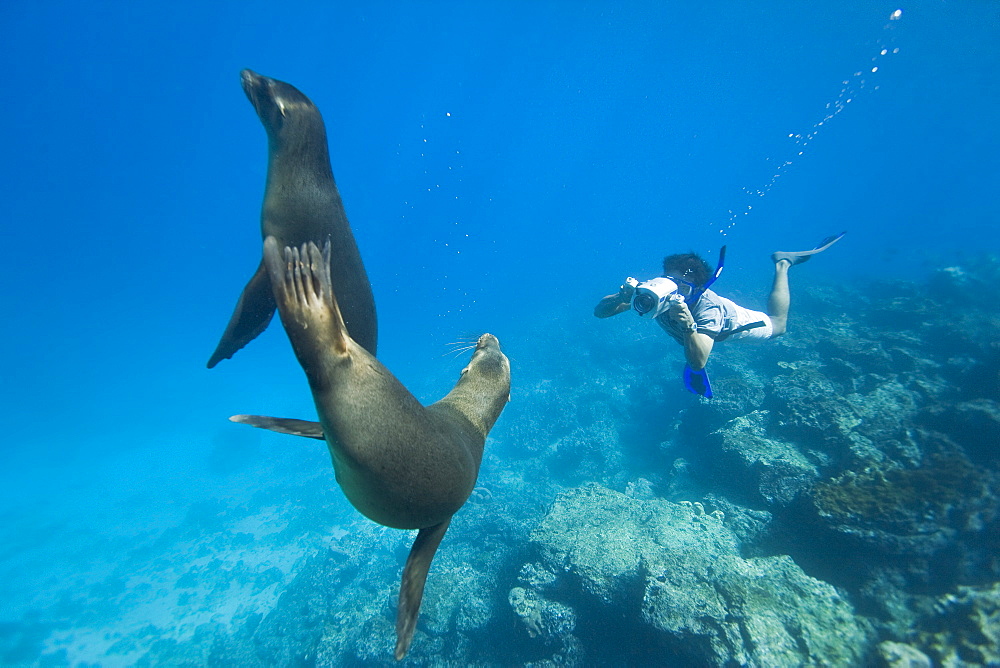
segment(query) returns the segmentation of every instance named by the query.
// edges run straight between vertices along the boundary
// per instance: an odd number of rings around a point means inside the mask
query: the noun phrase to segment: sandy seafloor
[[[235,4],[7,3],[0,11],[6,102],[0,108],[7,315],[0,322],[0,665],[386,665],[392,663],[395,596],[412,534],[379,527],[360,516],[341,495],[323,445],[228,423],[237,412],[313,418],[307,386],[278,323],[216,370],[203,367],[261,250],[257,226],[266,159],[265,136],[237,81],[244,66],[295,83],[319,105],[326,118],[333,168],[375,292],[380,322],[379,358],[425,403],[450,389],[469,354],[450,352],[487,330],[497,335],[512,364],[512,399],[489,439],[477,490],[455,519],[434,562],[409,661],[416,665],[1000,665],[998,252],[1000,10],[992,3],[909,3],[475,3]],[[751,308],[764,308],[773,251],[802,249],[846,228],[848,235],[831,250],[793,271],[789,335],[761,346],[721,343],[708,366],[718,395],[708,402],[683,391],[681,351],[656,326],[628,314],[604,321],[591,316],[594,304],[629,276],[653,277],[666,253],[696,250],[714,264],[724,243],[728,262],[716,290]]]

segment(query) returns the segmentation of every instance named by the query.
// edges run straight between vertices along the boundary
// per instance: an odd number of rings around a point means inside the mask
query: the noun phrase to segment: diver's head
[[[682,292],[688,292],[690,288],[686,291],[682,288],[692,285],[696,287],[702,286],[712,277],[712,272],[705,260],[695,253],[689,253],[666,256],[663,261],[663,271],[665,276],[678,282]]]

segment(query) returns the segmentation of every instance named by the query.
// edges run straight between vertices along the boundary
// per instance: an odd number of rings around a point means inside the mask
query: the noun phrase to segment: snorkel
[[[697,303],[702,295],[720,276],[724,267],[724,263],[726,250],[726,246],[724,245],[720,248],[718,264],[713,274],[705,283],[700,286],[685,280],[679,277],[667,276],[668,278],[676,283],[688,286],[690,291],[684,298],[685,303],[690,307]]]
[[[724,265],[726,246],[724,245],[720,248],[718,264],[712,276],[700,287],[679,277],[668,277],[676,283],[686,285],[690,288],[690,293],[683,299],[690,308],[694,306],[704,293],[721,275]],[[713,393],[706,369],[694,370],[689,364],[685,364],[683,375],[683,381],[686,389],[691,392],[707,398],[713,398]]]

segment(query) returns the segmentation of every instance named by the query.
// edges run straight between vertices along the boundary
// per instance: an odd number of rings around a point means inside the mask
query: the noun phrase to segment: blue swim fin
[[[684,369],[683,376],[685,387],[691,392],[708,398],[712,398],[713,394],[707,373],[705,369],[696,371],[686,364]]]

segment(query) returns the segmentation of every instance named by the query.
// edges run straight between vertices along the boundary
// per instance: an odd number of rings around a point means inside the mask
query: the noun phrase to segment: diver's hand
[[[621,285],[619,291],[619,297],[622,302],[629,302],[633,297],[638,281],[632,277],[628,277],[623,285]]]
[[[697,327],[693,317],[688,307],[683,298],[672,299],[667,312],[668,318],[686,332],[693,333],[697,331]]]

